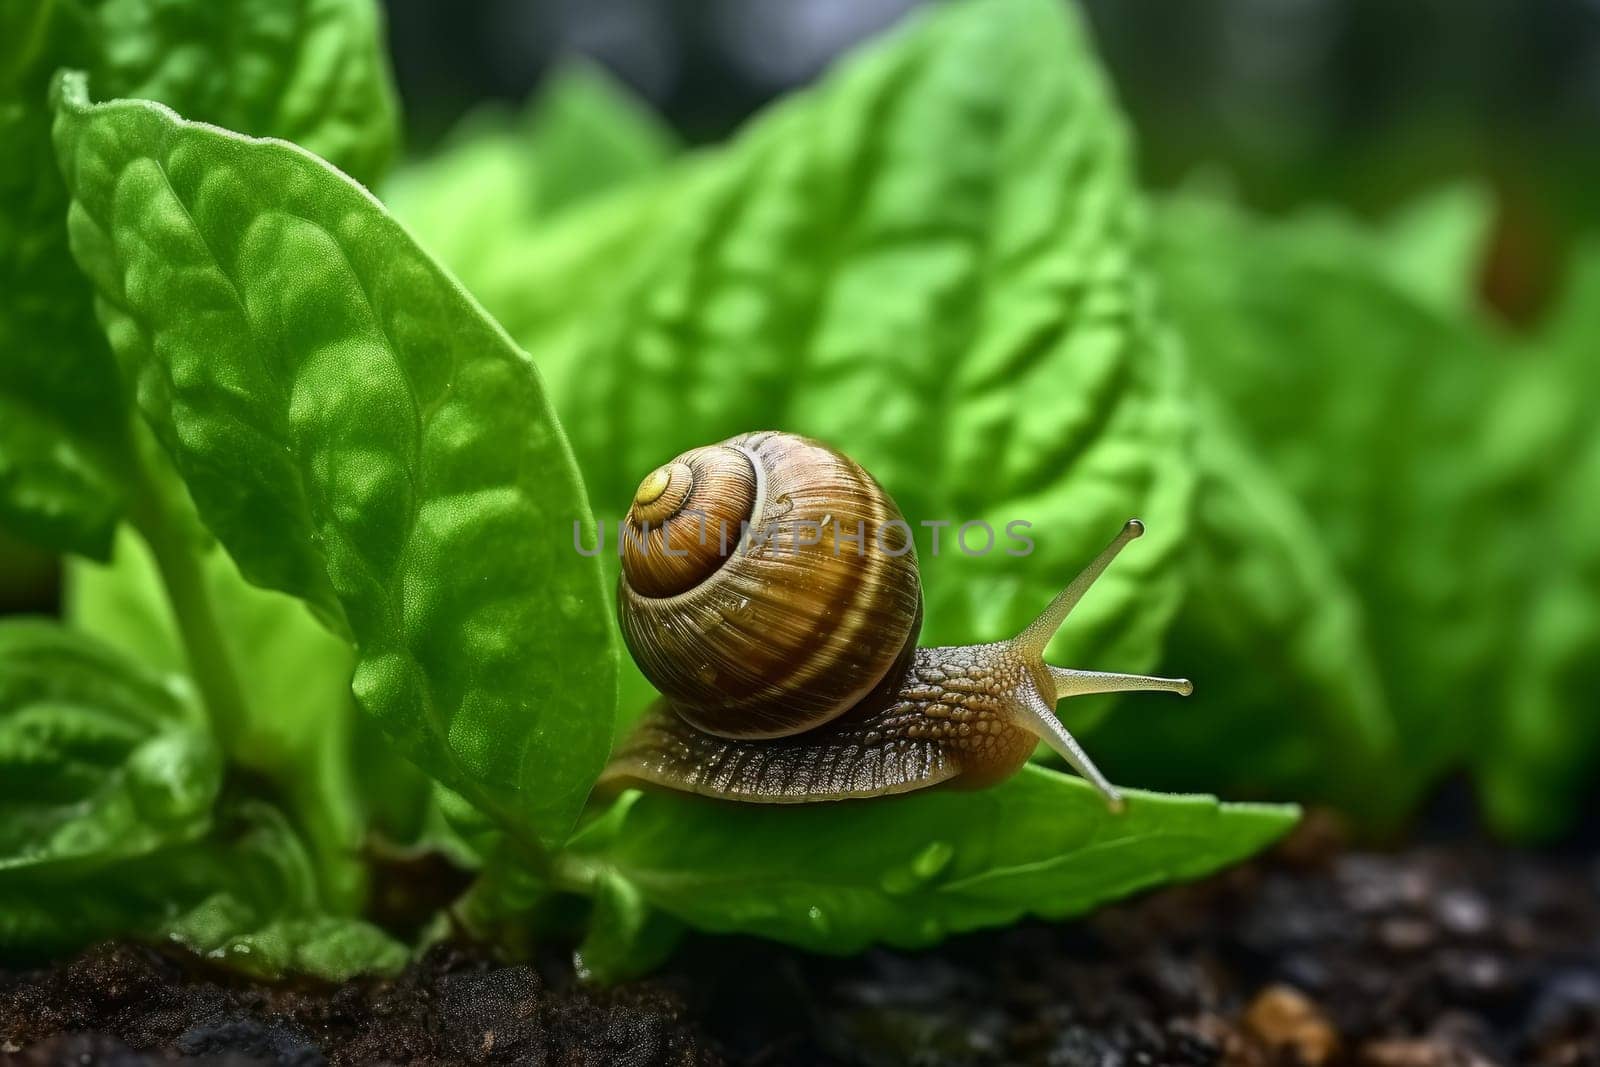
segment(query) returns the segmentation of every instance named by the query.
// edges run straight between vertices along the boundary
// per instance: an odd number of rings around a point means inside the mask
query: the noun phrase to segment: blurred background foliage
[[[1495,193],[1493,247],[1476,282],[1496,309],[1514,322],[1530,323],[1551,300],[1581,235],[1600,226],[1600,137],[1600,5],[1590,0],[1326,0],[1088,0],[1084,5],[1104,61],[1136,131],[1142,174],[1157,189],[1175,186],[1202,170],[1231,185],[1245,204],[1275,213],[1309,202],[1338,202],[1372,218],[1384,215],[1443,182],[1472,175]],[[916,0],[485,0],[441,5],[422,0],[388,0],[391,43],[413,151],[424,151],[485,98],[520,103],[561,56],[588,55],[620,77],[691,144],[717,142],[769,99],[815,78],[838,54],[894,23]]]

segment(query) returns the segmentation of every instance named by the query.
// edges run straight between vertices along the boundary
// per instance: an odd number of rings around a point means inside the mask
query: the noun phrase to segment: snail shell
[[[776,738],[821,725],[859,703],[915,644],[922,613],[914,547],[899,509],[870,475],[849,457],[801,436],[754,432],[686,453],[645,477],[623,523],[619,614],[624,640],[642,671],[693,726],[720,737]]]

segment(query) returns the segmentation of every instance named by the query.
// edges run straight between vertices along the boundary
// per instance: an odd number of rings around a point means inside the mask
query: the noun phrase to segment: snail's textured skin
[[[611,786],[652,785],[747,802],[796,803],[880,796],[956,782],[963,788],[981,786],[1010,775],[1028,759],[1038,739],[1014,723],[1006,695],[1024,682],[1027,668],[1001,644],[917,649],[890,702],[874,708],[869,702],[821,727],[786,738],[739,740],[707,734],[694,728],[661,701],[653,707],[616,755],[601,782]]]

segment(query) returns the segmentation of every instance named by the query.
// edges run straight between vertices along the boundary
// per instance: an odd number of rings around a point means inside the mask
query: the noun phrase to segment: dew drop
[[[892,867],[884,872],[880,878],[880,887],[889,895],[905,895],[916,891],[938,876],[948,865],[954,857],[954,847],[945,841],[934,841],[920,849],[908,863]]]
[[[826,913],[818,905],[813,905],[808,908],[807,917],[808,923],[815,932],[822,935],[832,934],[832,924]]]
[[[945,841],[932,841],[913,858],[911,868],[921,878],[925,880],[934,878],[946,868],[954,857],[955,851],[954,846]]]
[[[739,625],[747,621],[752,612],[750,599],[741,596],[737,601],[732,604],[719,609],[717,626],[726,625]]]

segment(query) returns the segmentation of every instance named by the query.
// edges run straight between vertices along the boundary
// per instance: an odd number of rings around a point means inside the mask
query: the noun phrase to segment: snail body
[[[684,454],[645,476],[620,530],[619,620],[625,641],[642,671],[663,694],[624,742],[602,776],[604,786],[665,788],[748,802],[799,803],[890,795],[938,785],[978,789],[1018,771],[1042,739],[1119,809],[1123,800],[1054,715],[1054,703],[1068,696],[1138,690],[1191,692],[1188,680],[1064,669],[1044,663],[1044,647],[1079,600],[1120,550],[1144,531],[1136,519],[1021,633],[1005,642],[917,648],[923,604],[909,528],[888,494],[853,459],[798,434],[750,433]]]

